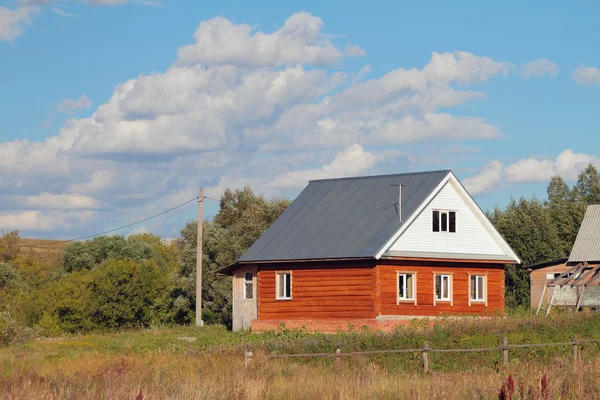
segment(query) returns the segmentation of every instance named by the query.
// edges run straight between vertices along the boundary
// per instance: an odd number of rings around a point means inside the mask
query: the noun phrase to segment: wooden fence
[[[341,362],[341,357],[346,357],[383,354],[406,353],[413,353],[422,352],[423,367],[425,372],[429,372],[429,353],[447,353],[470,352],[502,351],[502,365],[507,366],[509,357],[509,350],[512,348],[526,348],[556,346],[564,346],[571,345],[572,349],[573,361],[576,362],[579,357],[579,344],[587,342],[600,342],[600,339],[579,339],[575,336],[571,342],[521,344],[508,344],[508,338],[504,335],[502,344],[496,347],[482,348],[454,349],[438,349],[429,347],[428,341],[424,341],[424,346],[421,348],[390,350],[380,350],[366,351],[342,353],[340,347],[333,353],[286,354],[268,354],[267,358],[290,358],[319,357],[334,357],[337,365]],[[253,351],[245,351],[245,367],[248,369],[252,362]]]

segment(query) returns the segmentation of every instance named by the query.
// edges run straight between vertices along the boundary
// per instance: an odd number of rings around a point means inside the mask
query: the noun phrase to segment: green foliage
[[[23,283],[20,275],[18,271],[13,267],[5,263],[0,263],[0,294],[2,289],[19,286]]]
[[[167,277],[156,265],[153,261],[136,262],[131,260],[116,260],[112,259],[90,272],[91,277],[89,286],[90,290],[87,305],[91,314],[91,320],[95,326],[101,329],[111,329],[150,325],[152,315],[151,311],[154,302],[166,289],[168,285]]]
[[[231,322],[231,279],[217,276],[216,272],[221,269],[236,262],[239,258],[279,216],[289,205],[289,200],[277,199],[268,201],[257,195],[248,186],[242,190],[226,190],[221,199],[219,211],[212,222],[203,222],[203,320],[208,323],[218,323],[230,326]],[[182,287],[187,293],[192,294],[195,290],[197,227],[197,222],[189,222],[181,232],[181,236],[178,240],[182,263],[181,267]],[[195,305],[195,298],[190,296],[190,301]]]
[[[600,175],[594,166],[590,165],[579,175],[577,184],[570,188],[560,176],[552,177],[547,188],[548,199],[544,202],[537,200],[535,197],[529,200],[522,198],[517,201],[512,199],[503,211],[497,208],[487,215],[494,225],[521,258],[523,267],[568,256],[575,240],[586,209],[588,205],[600,203]],[[506,266],[506,303],[507,307],[529,306],[529,273],[520,266]]]
[[[18,229],[13,231],[5,233],[3,233],[0,239],[0,261],[5,262],[9,262],[17,258],[20,252],[19,242],[20,238]]]
[[[0,346],[5,346],[15,344],[24,343],[31,340],[35,337],[35,332],[33,329],[22,326],[13,316],[9,311],[0,311]]]
[[[85,270],[67,274],[45,286],[42,290],[30,292],[23,304],[24,317],[28,325],[39,325],[45,334],[57,334],[61,332],[75,332],[88,331],[96,327],[90,318],[90,299],[91,293],[90,288],[91,276],[89,272]]]
[[[559,238],[561,242],[561,256],[566,257],[570,254],[571,248],[574,242],[586,208],[586,203],[579,200],[575,189],[571,190],[561,177],[556,176],[551,179],[547,189],[548,199],[546,204],[549,210],[553,223],[556,227]]]
[[[158,265],[161,270],[166,271],[177,263],[177,255],[176,251],[163,250],[167,246],[162,243],[160,238],[153,235],[143,234],[141,235],[132,235],[126,239],[122,236],[107,236],[97,237],[92,240],[84,242],[77,242],[68,246],[64,250],[64,268],[66,272],[79,271],[85,269],[90,270],[98,266],[108,259],[131,260],[138,262],[152,260]]]

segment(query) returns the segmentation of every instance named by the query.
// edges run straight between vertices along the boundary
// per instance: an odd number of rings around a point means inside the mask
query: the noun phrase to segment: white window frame
[[[432,218],[431,225],[432,233],[439,234],[456,234],[458,231],[458,211],[450,209],[441,209],[433,208],[431,214]],[[433,231],[433,213],[437,211],[439,214],[439,225],[440,231]],[[455,231],[450,233],[450,214],[451,212],[455,214]],[[446,223],[446,231],[442,230],[442,214],[447,214]]]
[[[244,300],[254,300],[254,274],[250,271],[245,271],[243,277],[243,288],[244,286],[243,295]],[[247,297],[247,286],[248,282],[252,284],[252,297],[250,298]],[[246,278],[247,278],[248,273],[250,275],[251,279],[249,282]]]
[[[546,273],[546,280],[549,281],[550,281],[561,276],[565,272],[552,272],[550,273]]]
[[[469,307],[472,303],[488,305],[488,277],[486,273],[468,273],[468,279],[469,285],[468,289],[469,303]],[[483,289],[482,298],[475,298],[475,299],[471,297],[472,287],[472,279],[474,276],[477,282],[478,277],[479,278],[483,279]],[[476,293],[478,290],[478,286],[476,281],[476,287],[475,285]]]
[[[408,302],[417,305],[417,273],[413,271],[396,271],[396,290],[397,304],[404,303]],[[407,275],[412,275],[412,297],[408,298],[409,297],[399,297],[399,277],[404,275],[405,283]]]
[[[434,277],[433,282],[433,293],[434,307],[438,303],[450,303],[451,307],[453,304],[453,273],[443,272],[433,272]],[[436,287],[437,276],[441,276],[442,282],[446,277],[448,281],[448,296],[441,298],[437,298]]]
[[[291,300],[292,298],[292,291],[293,293],[292,285],[293,281],[292,276],[292,272],[290,271],[276,271],[276,300]],[[286,294],[289,296],[279,296],[280,290],[280,280],[281,276],[283,276],[284,282],[284,292],[285,290],[285,282],[286,276],[289,276],[289,280],[290,282],[289,287],[291,292]]]

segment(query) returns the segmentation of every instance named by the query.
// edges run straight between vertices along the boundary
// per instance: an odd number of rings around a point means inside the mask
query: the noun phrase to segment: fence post
[[[508,339],[506,335],[504,336],[503,336],[502,355],[502,362],[503,366],[509,365],[508,364],[508,354],[509,350],[508,345]]]
[[[245,368],[248,369],[251,363],[252,358],[253,354],[253,352],[251,351],[246,351],[245,354]]]
[[[429,347],[428,341],[426,341],[424,342],[423,353],[423,362],[424,372],[427,373],[429,369],[428,357],[428,353]]]
[[[578,347],[579,343],[577,335],[574,335],[573,340],[573,361],[576,363],[578,360]]]
[[[339,369],[341,365],[341,360],[340,353],[341,355],[341,350],[338,344],[337,350],[336,348],[335,362],[336,368],[338,368]]]

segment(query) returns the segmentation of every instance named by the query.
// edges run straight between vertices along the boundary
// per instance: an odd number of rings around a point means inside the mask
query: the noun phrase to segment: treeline
[[[18,340],[20,332],[36,332],[44,335],[128,328],[161,324],[188,324],[194,321],[197,225],[194,220],[185,226],[177,239],[166,241],[155,235],[145,234],[132,235],[126,238],[121,236],[99,237],[89,241],[74,243],[64,248],[64,252],[40,252],[20,247],[18,231],[4,234],[0,240],[0,344]],[[203,318],[205,322],[231,325],[231,280],[216,276],[216,271],[236,261],[239,257],[286,208],[290,202],[277,199],[269,201],[247,189],[235,191],[227,190],[221,198],[220,209],[214,220],[203,224]]]
[[[69,245],[61,252],[38,252],[20,247],[18,232],[5,233],[0,240],[0,344],[17,340],[22,332],[36,332],[44,335],[128,328],[158,324],[190,324],[194,321],[197,224],[193,220],[182,229],[178,238],[168,241],[151,234],[104,237]],[[570,188],[560,177],[553,177],[547,188],[548,200],[513,198],[504,209],[495,208],[487,215],[521,258],[525,266],[544,261],[568,256],[588,204],[600,203],[600,175],[591,164],[580,174],[576,184]],[[219,211],[212,222],[203,222],[203,318],[206,323],[231,324],[231,280],[217,276],[216,271],[235,262],[243,253],[289,205],[289,201],[280,199],[266,200],[247,188],[236,191],[227,190],[221,198]],[[521,266],[506,266],[506,300],[509,307],[529,305],[529,273]]]
[[[547,200],[542,200],[535,198],[527,199],[522,197],[518,200],[512,199],[504,209],[496,208],[487,214],[489,218],[522,260],[522,266],[506,266],[506,303],[507,307],[523,306],[528,307],[530,303],[529,273],[524,267],[541,262],[569,256],[588,204],[600,204],[600,176],[597,169],[591,164],[580,173],[576,183],[571,187],[559,176],[553,177],[547,187]]]

